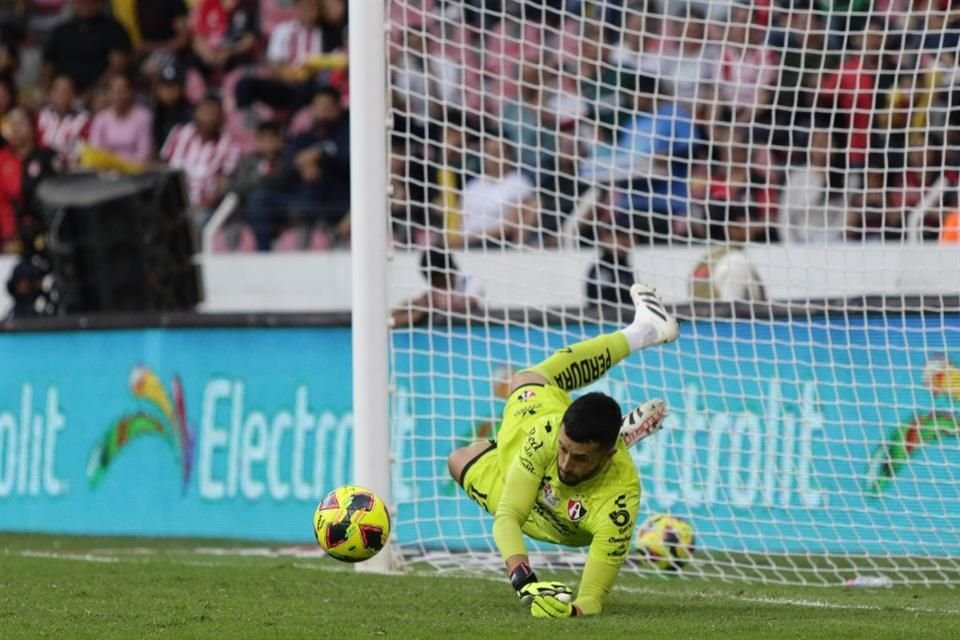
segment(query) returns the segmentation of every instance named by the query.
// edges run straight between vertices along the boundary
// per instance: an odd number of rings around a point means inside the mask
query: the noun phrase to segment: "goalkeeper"
[[[639,477],[626,447],[659,429],[666,411],[663,400],[650,400],[623,417],[616,400],[602,393],[587,393],[573,402],[567,392],[595,381],[621,360],[638,349],[674,341],[679,333],[677,323],[650,288],[635,283],[630,292],[637,311],[633,322],[623,329],[563,348],[541,363],[514,376],[496,441],[480,442],[455,450],[448,459],[449,472],[471,498],[494,517],[493,534],[511,581],[523,604],[537,617],[568,617],[599,613],[627,555],[636,520],[640,495]],[[590,546],[576,599],[571,601],[571,589],[558,582],[540,582],[530,565],[522,533],[539,540],[569,546]]]

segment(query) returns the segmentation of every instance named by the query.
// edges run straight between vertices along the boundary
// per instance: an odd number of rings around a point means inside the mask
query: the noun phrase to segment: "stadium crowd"
[[[168,167],[184,172],[193,219],[201,228],[228,190],[242,196],[242,206],[234,218],[244,221],[244,234],[217,237],[222,248],[267,250],[273,248],[323,248],[345,242],[349,226],[349,163],[346,0],[31,0],[3,3],[0,21],[0,114],[3,140],[0,150],[0,252],[30,253],[42,240],[42,217],[36,195],[37,185],[49,176],[71,171],[104,171],[128,174]]]
[[[587,240],[607,239],[623,248],[637,242],[686,243],[712,238],[741,242],[815,242],[904,238],[910,220],[922,222],[924,239],[956,240],[960,131],[959,4],[950,0],[754,0],[607,0],[391,0],[389,48],[393,123],[390,148],[391,212],[397,243],[416,246],[555,245],[571,227]],[[220,250],[321,250],[349,243],[349,103],[346,0],[24,0],[4,3],[0,20],[0,251],[29,253],[44,233],[34,193],[41,180],[61,172],[87,170],[131,173],[167,166],[184,171],[196,226],[202,226],[228,190],[242,197],[231,232],[216,236]]]

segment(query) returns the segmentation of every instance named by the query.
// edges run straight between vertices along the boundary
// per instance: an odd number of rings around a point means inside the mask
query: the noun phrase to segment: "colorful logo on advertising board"
[[[136,399],[143,401],[150,411],[141,410],[121,416],[106,431],[91,451],[87,468],[87,476],[91,486],[97,486],[118,457],[128,450],[131,443],[150,437],[169,446],[179,463],[181,488],[185,494],[189,483],[193,464],[194,434],[187,421],[183,389],[180,378],[175,375],[172,379],[169,393],[155,372],[144,366],[135,366],[131,372],[129,379],[130,391]]]
[[[926,444],[937,443],[948,437],[953,438],[960,435],[960,415],[954,410],[935,409],[925,413],[917,414],[904,420],[890,431],[883,444],[876,448],[871,457],[866,488],[873,496],[880,496],[908,464],[913,456]],[[944,356],[935,356],[928,360],[923,373],[923,382],[935,399],[943,398],[949,401],[960,401],[960,367]]]

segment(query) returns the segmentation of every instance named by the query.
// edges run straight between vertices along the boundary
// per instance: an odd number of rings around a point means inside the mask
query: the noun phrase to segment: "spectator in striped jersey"
[[[38,132],[41,145],[59,154],[63,160],[72,156],[77,144],[88,136],[91,122],[90,114],[77,99],[76,93],[72,79],[66,75],[59,75],[54,81],[51,87],[48,104],[41,109],[38,118]]]
[[[325,32],[321,25],[322,11],[321,0],[295,0],[297,18],[278,24],[270,36],[266,57],[270,66],[264,77],[250,76],[241,79],[236,86],[235,94],[238,107],[245,108],[259,102],[278,108],[289,108],[296,109],[309,103],[313,93],[313,75],[307,64],[311,59],[342,44],[342,40],[332,31]]]
[[[174,169],[182,170],[186,177],[191,202],[197,223],[203,223],[223,196],[229,178],[236,170],[240,154],[240,147],[224,129],[223,107],[219,96],[209,93],[196,105],[192,122],[176,126],[170,133],[160,153],[161,159]]]

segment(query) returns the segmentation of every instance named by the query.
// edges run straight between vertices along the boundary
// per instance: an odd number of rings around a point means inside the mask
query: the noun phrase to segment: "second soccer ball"
[[[695,535],[692,525],[686,520],[680,517],[663,514],[650,516],[639,528],[637,546],[642,556],[655,568],[664,571],[679,571],[693,557],[695,550]]]

